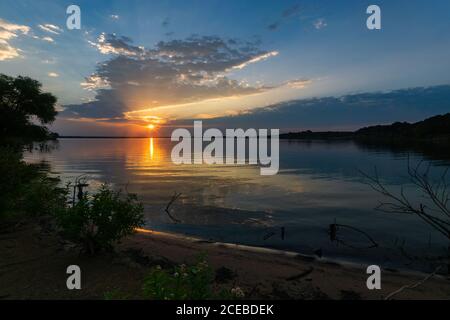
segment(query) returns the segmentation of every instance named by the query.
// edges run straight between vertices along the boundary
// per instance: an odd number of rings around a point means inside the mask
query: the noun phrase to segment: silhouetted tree
[[[0,73],[0,126],[1,138],[15,137],[36,140],[42,140],[49,137],[49,132],[45,125],[53,122],[57,113],[55,107],[57,99],[50,93],[42,92],[41,87],[41,83],[28,77],[19,76],[14,78]]]
[[[423,170],[421,161],[416,167],[411,167],[408,160],[408,173],[411,183],[421,192],[421,196],[417,199],[410,199],[405,193],[403,186],[398,194],[394,193],[388,190],[382,183],[375,167],[375,174],[372,176],[365,173],[361,172],[367,179],[366,183],[376,191],[388,199],[390,201],[381,203],[376,209],[383,212],[392,213],[396,213],[413,214],[417,216],[436,230],[450,240],[450,192],[448,188],[449,182],[447,178],[448,167],[437,182],[431,182],[430,173],[431,163]],[[429,203],[423,203],[422,200],[428,200]]]

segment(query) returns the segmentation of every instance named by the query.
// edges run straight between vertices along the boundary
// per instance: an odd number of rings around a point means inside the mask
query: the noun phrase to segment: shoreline
[[[274,291],[280,293],[287,299],[383,299],[391,293],[406,285],[410,285],[419,282],[430,274],[411,271],[394,271],[382,270],[382,290],[368,290],[366,285],[367,275],[365,268],[351,263],[339,263],[323,259],[323,260],[287,251],[223,243],[213,243],[190,237],[186,238],[177,234],[150,231],[143,233],[138,233],[124,242],[124,248],[140,248],[144,254],[158,254],[178,263],[183,263],[190,260],[197,253],[202,252],[206,254],[211,264],[216,267],[223,266],[234,271],[238,275],[236,281],[240,286],[247,289],[256,287],[260,290],[258,298],[277,298],[270,295]],[[393,299],[450,299],[450,277],[441,275],[435,275],[416,289],[406,290],[396,295]]]
[[[114,253],[105,253],[92,257],[80,254],[79,250],[71,244],[63,241],[49,228],[48,221],[22,223],[0,238],[0,299],[98,299],[103,300],[108,292],[120,291],[127,295],[125,299],[141,299],[143,280],[151,269],[159,265],[168,268],[184,263],[189,264],[194,263],[199,254],[205,254],[206,259],[215,272],[214,287],[228,289],[239,286],[245,294],[245,299],[256,299],[271,300],[275,299],[320,300],[328,299],[341,300],[380,300],[402,287],[416,283],[424,279],[424,275],[382,270],[381,280],[382,286],[381,290],[368,290],[366,284],[367,277],[366,270],[352,265],[345,265],[330,261],[320,260],[290,252],[263,248],[222,243],[213,243],[195,238],[155,231],[138,232],[118,244]],[[394,299],[450,299],[450,277],[434,276],[413,289],[402,290]],[[73,264],[79,265],[82,271],[82,290],[67,290],[66,285],[67,276],[66,267]],[[220,276],[221,270],[233,276],[225,279]]]
[[[351,261],[339,258],[318,257],[315,255],[309,255],[294,251],[252,245],[248,245],[236,243],[216,241],[204,239],[200,237],[186,235],[181,233],[154,230],[142,228],[136,229],[137,234],[158,236],[176,239],[182,241],[188,241],[193,243],[209,245],[217,247],[228,248],[232,250],[262,254],[277,255],[294,259],[303,259],[307,261],[313,261],[319,263],[341,265],[343,268],[364,269],[371,264],[361,262]],[[398,273],[411,276],[422,277],[429,275],[429,273],[415,269],[401,268],[385,268],[381,267],[382,271]],[[446,279],[446,276],[441,274],[437,274],[433,277]]]

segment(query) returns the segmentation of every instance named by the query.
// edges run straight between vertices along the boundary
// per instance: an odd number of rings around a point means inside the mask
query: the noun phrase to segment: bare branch
[[[170,212],[170,207],[181,195],[181,193],[174,192],[174,194],[171,199],[168,203],[165,209],[165,210],[169,217],[170,218],[176,223],[181,223],[182,221],[174,217]]]
[[[408,197],[403,186],[400,189],[399,195],[394,194],[387,189],[380,180],[376,167],[374,169],[374,175],[372,176],[360,170],[359,172],[367,179],[364,182],[374,190],[390,200],[390,201],[380,203],[375,209],[382,212],[391,213],[414,214],[416,215],[450,240],[450,209],[448,205],[450,200],[450,195],[446,178],[448,169],[443,173],[438,183],[433,184],[430,179],[430,175],[431,163],[428,163],[427,167],[423,170],[423,161],[420,161],[415,167],[411,167],[408,157],[408,174],[411,182],[421,193],[423,197],[431,201],[432,206],[429,207],[422,203],[413,204]]]
[[[356,249],[365,249],[378,247],[378,245],[372,237],[368,234],[362,230],[352,226],[348,225],[338,224],[334,223],[329,225],[329,231],[330,239],[331,241],[335,241],[349,247]],[[346,228],[357,232],[362,234],[368,239],[370,243],[373,243],[369,246],[365,247],[356,247],[345,242],[337,237],[337,233],[339,229],[340,228]]]

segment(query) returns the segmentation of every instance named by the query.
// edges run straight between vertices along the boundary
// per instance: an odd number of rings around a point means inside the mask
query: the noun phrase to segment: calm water
[[[353,142],[316,142],[280,141],[280,170],[277,176],[260,176],[258,166],[174,165],[169,158],[173,143],[168,139],[144,139],[61,139],[57,148],[49,153],[34,153],[25,155],[28,162],[49,162],[52,172],[71,182],[81,174],[87,174],[91,189],[105,182],[138,194],[139,198],[144,202],[148,228],[176,232],[219,241],[256,245],[289,250],[310,254],[321,248],[325,257],[368,263],[374,263],[384,266],[428,270],[433,267],[430,261],[447,253],[447,240],[414,216],[383,213],[373,210],[382,198],[364,183],[359,170],[371,173],[375,165],[384,183],[393,190],[398,190],[403,183],[408,193],[417,198],[415,191],[408,184],[407,173],[408,153],[369,149],[357,145]],[[371,244],[364,235],[346,228],[339,231],[338,235],[346,244],[331,242],[328,233],[328,225],[335,222],[362,229],[380,245],[376,248],[367,248]],[[172,215],[183,222],[175,224],[163,210],[175,191],[183,194],[171,208]],[[441,161],[432,161],[432,171],[438,175],[449,165]],[[408,157],[413,164],[422,159],[422,155],[411,153]],[[282,226],[285,231],[284,240],[281,236]]]

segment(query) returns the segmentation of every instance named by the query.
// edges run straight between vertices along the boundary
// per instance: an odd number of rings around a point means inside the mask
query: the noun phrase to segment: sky
[[[194,1],[57,1],[1,0],[0,5],[0,72],[12,76],[23,75],[38,79],[43,85],[43,89],[57,95],[59,115],[51,129],[63,135],[116,135],[135,136],[148,135],[151,126],[158,136],[167,136],[176,127],[192,125],[193,119],[201,119],[210,125],[222,127],[277,127],[282,131],[305,130],[347,130],[381,122],[414,121],[439,113],[450,112],[449,97],[450,71],[450,4],[449,0],[413,1],[394,0],[370,2],[358,0],[334,1],[237,1],[202,0]],[[373,3],[381,8],[381,30],[368,30],[366,8]],[[81,12],[81,29],[68,30],[66,8],[72,4],[79,5]]]

